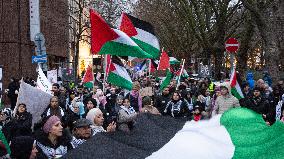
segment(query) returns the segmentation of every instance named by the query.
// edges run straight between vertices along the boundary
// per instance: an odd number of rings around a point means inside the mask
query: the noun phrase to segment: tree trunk
[[[242,1],[244,5],[250,12],[253,17],[253,18],[256,23],[263,41],[264,43],[264,47],[265,55],[264,53],[265,61],[265,67],[270,74],[273,81],[276,82],[280,77],[279,69],[278,64],[279,59],[278,59],[280,50],[277,44],[277,37],[273,29],[272,21],[274,12],[270,10],[270,15],[265,14],[265,10],[258,8],[258,6],[245,0],[242,0]]]
[[[245,73],[247,69],[248,53],[248,52],[250,48],[250,43],[252,39],[254,32],[254,27],[251,22],[249,18],[246,22],[244,34],[241,35],[240,48],[238,53],[236,57],[237,59],[237,70],[239,71],[239,75],[243,78],[246,76]]]

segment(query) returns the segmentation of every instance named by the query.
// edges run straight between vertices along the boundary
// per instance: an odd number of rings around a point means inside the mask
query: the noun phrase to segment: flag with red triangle
[[[107,79],[108,82],[114,85],[125,89],[130,90],[132,89],[132,80],[123,64],[119,58],[120,57],[114,56],[112,56],[112,59],[109,68],[109,73]]]
[[[158,67],[158,70],[166,70],[166,69],[170,68],[169,56],[168,55],[164,50],[161,55],[160,60]]]
[[[90,11],[91,33],[91,49],[93,54],[108,54],[122,56],[128,56],[142,58],[153,58],[152,56],[144,51],[128,36],[123,32],[119,30],[110,28],[109,26],[97,12],[91,9]]]
[[[153,56],[155,59],[159,57],[160,55],[160,49],[159,42],[155,34],[154,29],[154,28],[150,23],[137,18],[125,13],[123,13],[121,17],[121,22],[119,28],[120,30],[124,32],[141,48],[146,52]]]
[[[94,75],[92,69],[91,65],[90,67],[89,65],[88,68],[87,68],[85,73],[82,79],[82,83],[85,87],[90,88],[94,87],[93,86],[94,79]]]

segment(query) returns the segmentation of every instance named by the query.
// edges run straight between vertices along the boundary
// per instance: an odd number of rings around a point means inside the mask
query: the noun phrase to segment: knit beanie
[[[12,158],[21,159],[29,159],[33,146],[35,140],[32,137],[28,136],[18,136],[20,137],[15,137],[11,142],[10,149],[11,147],[11,156]]]
[[[94,123],[94,118],[100,111],[100,109],[98,108],[92,108],[87,114],[86,119],[87,119],[92,122],[93,125]]]
[[[49,118],[45,123],[43,127],[43,131],[46,133],[49,133],[52,127],[56,122],[60,121],[60,119],[56,116],[54,115],[50,117]]]

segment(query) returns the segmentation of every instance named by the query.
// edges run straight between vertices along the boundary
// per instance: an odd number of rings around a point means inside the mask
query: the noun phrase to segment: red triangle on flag
[[[94,79],[94,77],[92,69],[89,65],[88,68],[87,68],[84,76],[82,80],[82,83],[92,82]]]
[[[91,9],[90,8],[90,13],[91,31],[91,48],[92,54],[97,54],[100,50],[103,45],[107,42],[118,38],[119,36],[116,32],[112,30],[99,14],[95,11]]]
[[[110,66],[109,67],[109,72],[115,71],[116,69],[113,63],[111,62]]]
[[[123,13],[122,16],[120,28],[121,32],[122,31],[128,35],[130,37],[137,35],[138,33],[132,22],[128,17],[126,13]]]
[[[170,68],[170,64],[169,59],[170,59],[168,55],[164,50],[161,55],[159,64],[158,69],[159,70],[166,70],[166,69]]]

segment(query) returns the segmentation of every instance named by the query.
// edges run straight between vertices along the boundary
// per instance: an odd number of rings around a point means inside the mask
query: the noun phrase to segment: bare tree
[[[76,78],[75,77],[75,81],[76,85],[78,82],[77,73],[78,69],[79,57],[79,45],[81,41],[85,42],[89,44],[90,44],[90,24],[89,11],[91,8],[97,11],[110,25],[110,26],[114,27],[121,14],[123,11],[130,12],[131,10],[131,5],[135,2],[131,2],[130,0],[121,1],[117,0],[105,1],[107,0],[70,0],[69,3],[69,10],[70,18],[69,22],[70,38],[70,47],[74,52],[74,70]]]
[[[265,53],[264,55],[266,68],[271,75],[272,79],[275,81],[280,78],[279,71],[279,63],[280,65],[279,59],[280,51],[278,43],[277,36],[276,32],[274,31],[273,20],[275,20],[275,17],[277,13],[278,8],[282,5],[283,5],[283,1],[279,0],[257,0],[259,1],[253,0],[242,0],[242,1],[244,5],[250,12],[253,18],[253,19],[257,26],[260,34],[264,43],[264,49]]]

